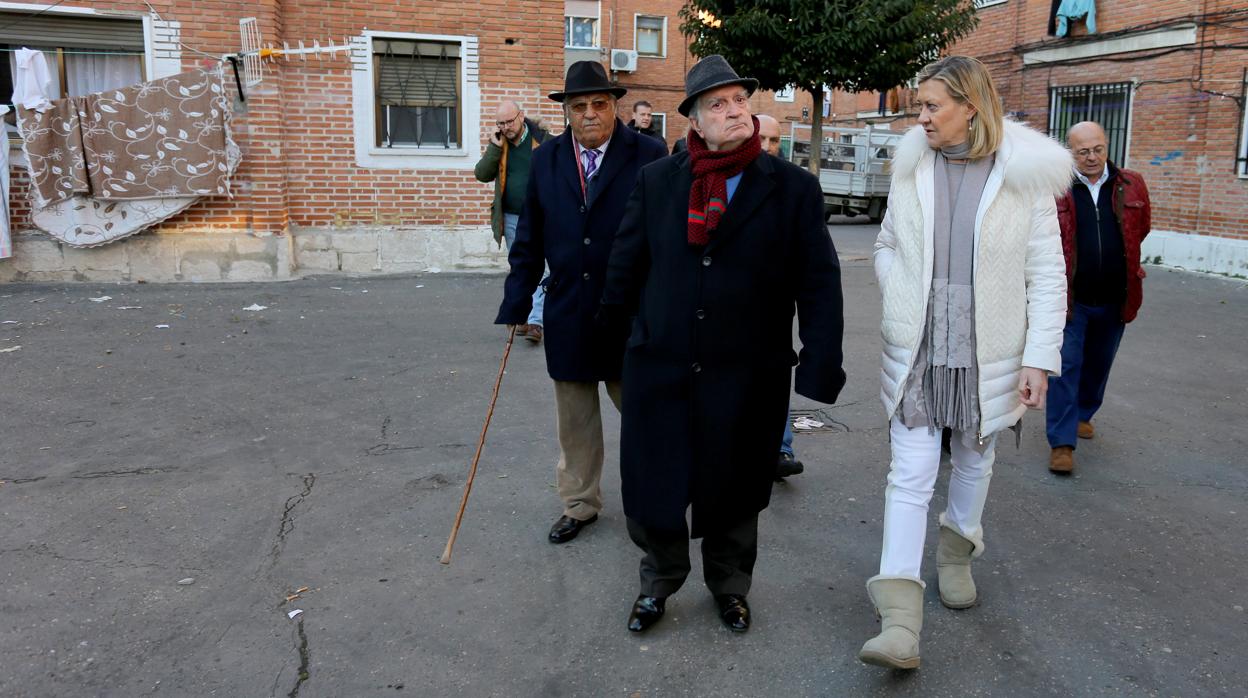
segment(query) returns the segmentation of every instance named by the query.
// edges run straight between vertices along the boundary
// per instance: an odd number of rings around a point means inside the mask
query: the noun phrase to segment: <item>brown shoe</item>
[[[515,326],[515,337],[521,337],[526,336],[531,326],[527,324],[519,324]]]
[[[1077,429],[1077,436],[1081,439],[1093,439],[1095,435],[1095,429],[1091,422],[1079,421]]]
[[[528,341],[536,345],[541,343],[543,336],[543,328],[541,325],[532,324],[528,325],[527,324],[528,330],[524,337]]]
[[[1052,449],[1050,457],[1050,463],[1049,468],[1051,472],[1058,474],[1068,475],[1074,470],[1074,449],[1070,446],[1059,446]]]

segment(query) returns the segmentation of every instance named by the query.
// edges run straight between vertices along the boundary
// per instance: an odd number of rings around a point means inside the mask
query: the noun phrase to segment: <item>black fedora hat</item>
[[[756,79],[740,77],[722,55],[711,55],[703,58],[691,68],[685,79],[686,98],[678,106],[678,112],[687,117],[698,96],[712,89],[735,84],[744,86],[751,95],[757,88],[759,83]]]
[[[594,61],[579,61],[572,64],[568,69],[565,79],[564,91],[549,94],[550,99],[562,103],[567,97],[581,94],[602,93],[608,93],[613,95],[618,99],[627,93],[627,89],[611,84],[604,68],[601,63]]]

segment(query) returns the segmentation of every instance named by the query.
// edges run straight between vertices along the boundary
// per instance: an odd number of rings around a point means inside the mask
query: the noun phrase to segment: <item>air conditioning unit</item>
[[[619,72],[633,72],[637,71],[638,52],[634,50],[611,49],[611,70]]]

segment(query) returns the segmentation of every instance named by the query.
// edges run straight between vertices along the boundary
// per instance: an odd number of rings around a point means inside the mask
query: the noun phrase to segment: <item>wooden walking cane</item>
[[[441,564],[449,564],[454,543],[461,523],[483,449],[488,428],[492,417],[511,348],[512,348],[517,327],[513,325],[510,329],[492,395],[465,486],[460,505],[444,551],[440,560]]]

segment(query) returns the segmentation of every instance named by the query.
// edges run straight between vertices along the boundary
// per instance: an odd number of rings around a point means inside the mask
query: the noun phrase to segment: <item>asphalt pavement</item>
[[[645,635],[627,633],[624,622],[637,589],[638,552],[628,539],[619,503],[618,415],[607,408],[606,511],[576,541],[557,547],[544,539],[560,508],[553,482],[556,458],[553,398],[541,348],[515,345],[451,565],[438,564],[466,479],[504,344],[504,331],[493,325],[502,277],[440,274],[377,278],[318,277],[281,283],[198,285],[0,285],[0,671],[1,696],[467,696],[1248,695],[1248,597],[1242,585],[1248,555],[1248,405],[1248,285],[1149,266],[1143,311],[1126,333],[1093,441],[1080,443],[1073,477],[1049,474],[1042,413],[1027,414],[1020,446],[1001,445],[986,516],[987,552],[974,566],[981,602],[971,610],[948,611],[936,599],[933,535],[929,535],[922,669],[896,674],[858,663],[855,652],[878,629],[863,584],[877,566],[888,450],[886,425],[879,402],[879,299],[868,260],[875,227],[839,220],[831,227],[843,260],[848,384],[835,407],[794,399],[794,409],[816,410],[828,428],[796,439],[807,472],[778,485],[762,518],[749,633],[733,635],[720,624],[697,570],[668,604],[667,616]],[[943,505],[947,468],[938,484],[932,519]],[[750,318],[741,318],[739,342],[752,342]]]

